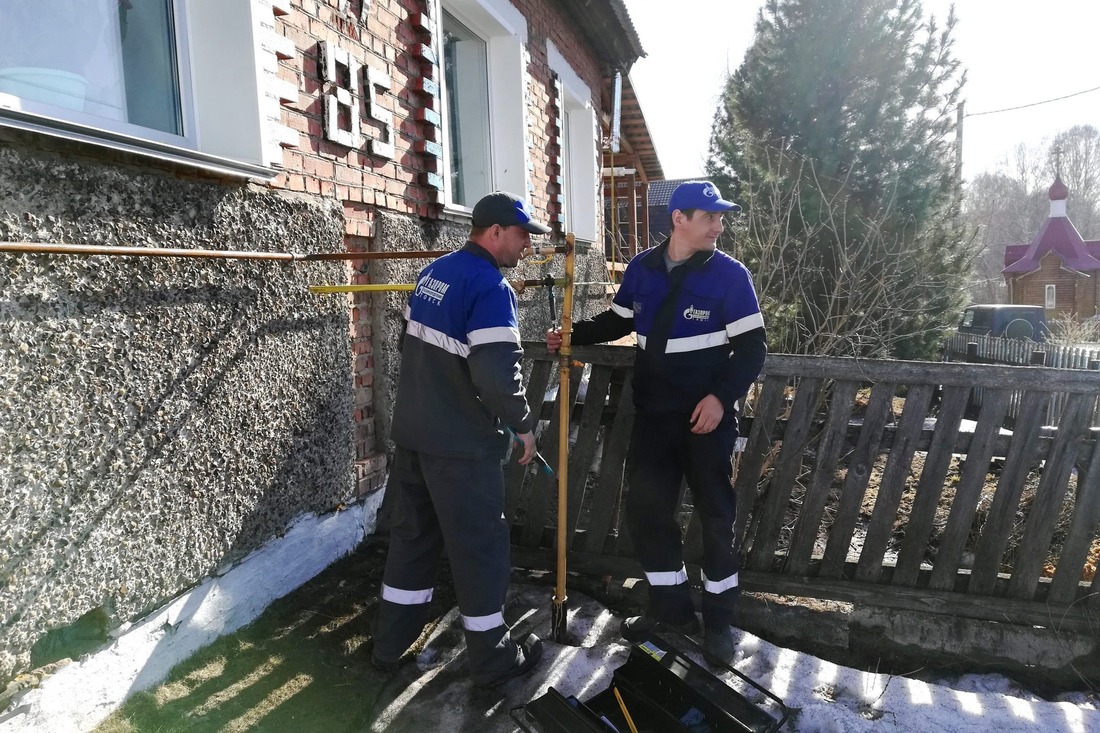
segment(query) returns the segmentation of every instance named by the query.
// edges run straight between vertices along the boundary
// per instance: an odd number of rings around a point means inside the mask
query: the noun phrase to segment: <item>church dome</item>
[[[1057,176],[1055,181],[1050,188],[1048,193],[1050,201],[1063,201],[1067,199],[1069,190],[1065,183],[1061,180],[1060,176]]]

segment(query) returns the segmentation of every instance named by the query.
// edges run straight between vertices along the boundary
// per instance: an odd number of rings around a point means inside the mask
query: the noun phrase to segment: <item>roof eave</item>
[[[606,66],[626,73],[638,59],[646,55],[623,0],[559,0],[564,12],[576,21],[576,26],[589,46]]]

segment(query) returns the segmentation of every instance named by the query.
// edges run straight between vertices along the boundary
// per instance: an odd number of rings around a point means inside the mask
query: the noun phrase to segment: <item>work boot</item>
[[[642,641],[656,628],[660,625],[685,635],[697,634],[700,629],[698,619],[693,615],[690,620],[682,623],[663,622],[647,615],[626,618],[620,626],[620,635],[625,639],[632,642]]]
[[[704,642],[703,646],[704,658],[711,665],[717,667],[728,667],[733,663],[735,648],[731,627],[726,623],[719,626],[706,626],[704,634]]]
[[[394,660],[389,660],[383,659],[372,653],[370,660],[371,666],[376,670],[386,675],[391,675],[396,672],[400,664],[400,659]]]
[[[540,660],[543,653],[543,642],[532,632],[517,648],[517,657],[513,666],[495,678],[487,681],[475,681],[476,686],[484,688],[492,688],[510,679],[521,676],[531,671]]]

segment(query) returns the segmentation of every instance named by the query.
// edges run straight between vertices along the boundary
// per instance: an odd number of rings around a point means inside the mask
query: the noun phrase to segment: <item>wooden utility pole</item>
[[[965,115],[964,113],[965,101],[961,101],[958,106],[957,113],[956,138],[956,151],[955,172],[957,180],[961,185],[962,182],[962,161],[963,139],[963,123]]]

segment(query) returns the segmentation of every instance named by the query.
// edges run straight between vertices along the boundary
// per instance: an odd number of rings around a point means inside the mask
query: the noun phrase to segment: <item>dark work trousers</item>
[[[731,624],[738,593],[739,558],[734,546],[735,496],[732,486],[732,455],[737,435],[736,416],[727,416],[712,433],[693,435],[688,414],[638,414],[634,423],[628,455],[629,490],[626,501],[626,519],[635,550],[649,583],[649,614],[658,620],[681,624],[689,620],[694,612],[684,561],[677,501],[682,480],[686,476],[701,525],[704,553],[702,564],[703,577],[702,614],[705,626],[714,627]]]
[[[513,667],[519,651],[502,616],[510,574],[509,534],[504,514],[505,495],[500,461],[445,458],[398,448],[387,491],[397,491],[380,605],[375,630],[374,654],[381,660],[396,661],[419,637],[429,617],[429,607],[442,553],[446,547],[464,628],[473,680],[488,683]]]

